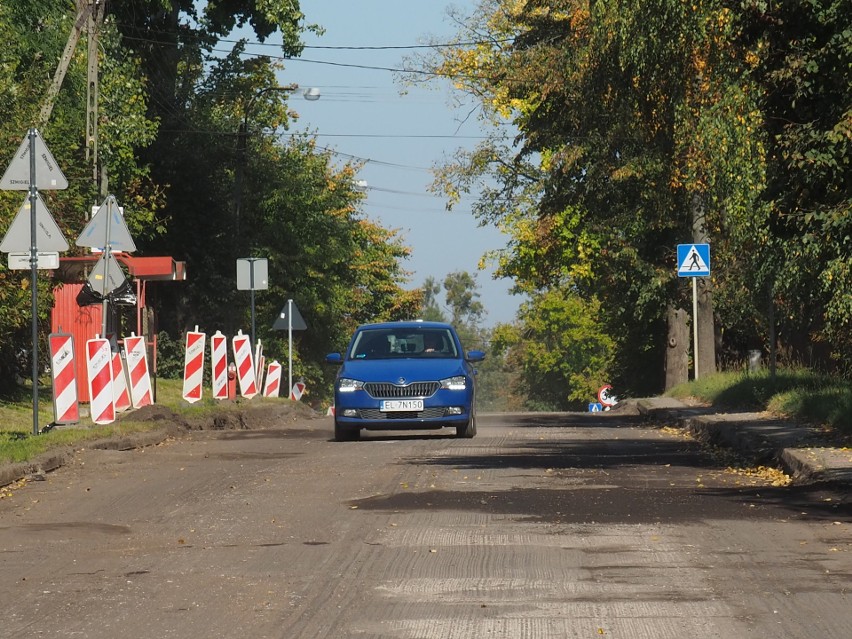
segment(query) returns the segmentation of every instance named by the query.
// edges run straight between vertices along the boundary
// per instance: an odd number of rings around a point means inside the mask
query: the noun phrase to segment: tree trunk
[[[698,305],[698,333],[699,367],[698,376],[703,377],[716,373],[715,351],[716,338],[715,333],[712,294],[712,283],[710,278],[699,278],[697,283]]]
[[[667,310],[667,341],[665,371],[665,387],[666,391],[681,383],[687,382],[689,373],[689,352],[690,334],[688,322],[688,313],[684,310],[669,306]]]
[[[716,372],[714,315],[711,278],[698,278],[697,286],[698,308],[698,317],[692,320],[697,322],[698,330],[698,369],[695,374],[699,378]],[[691,209],[694,243],[710,243],[706,228],[706,208],[705,201],[702,195],[694,193],[691,200]],[[711,273],[712,271],[712,246],[711,248]]]

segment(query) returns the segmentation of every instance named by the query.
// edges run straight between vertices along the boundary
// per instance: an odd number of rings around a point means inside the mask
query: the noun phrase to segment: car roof
[[[443,329],[453,329],[451,324],[444,322],[440,322],[417,320],[407,320],[403,321],[383,322],[373,323],[369,323],[358,326],[357,330],[371,329],[420,328]]]

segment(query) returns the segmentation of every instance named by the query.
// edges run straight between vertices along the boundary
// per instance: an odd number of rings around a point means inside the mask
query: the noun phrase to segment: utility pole
[[[87,28],[88,49],[87,54],[87,73],[86,156],[87,161],[91,156],[93,171],[93,180],[95,184],[100,186],[101,195],[106,197],[106,176],[99,175],[98,148],[98,112],[99,94],[98,55],[99,31],[103,20],[104,8],[101,0],[88,0],[91,9],[88,13]]]
[[[92,159],[94,184],[99,185],[102,195],[107,194],[106,174],[100,175],[98,163],[98,109],[99,93],[98,70],[98,35],[105,11],[105,0],[77,0],[75,20],[50,86],[46,94],[39,113],[39,128],[44,128],[50,118],[57,97],[63,82],[81,34],[86,31],[88,41],[87,64],[87,106],[85,139],[86,147],[86,160]]]

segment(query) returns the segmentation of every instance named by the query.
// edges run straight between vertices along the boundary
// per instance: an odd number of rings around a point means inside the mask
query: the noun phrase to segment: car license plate
[[[387,412],[410,411],[423,411],[423,399],[417,399],[415,400],[385,400],[381,402],[380,410]]]

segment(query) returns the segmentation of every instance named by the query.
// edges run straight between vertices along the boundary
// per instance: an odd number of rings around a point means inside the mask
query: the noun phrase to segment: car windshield
[[[451,331],[444,328],[427,328],[396,328],[366,329],[358,332],[353,342],[348,358],[353,360],[396,358],[458,358],[458,352]]]

